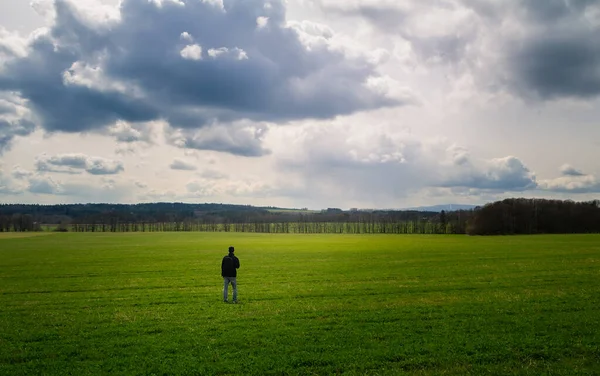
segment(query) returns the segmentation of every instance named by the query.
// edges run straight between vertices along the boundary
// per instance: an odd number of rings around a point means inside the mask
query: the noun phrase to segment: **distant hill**
[[[416,207],[401,209],[402,210],[410,210],[426,212],[441,212],[442,210],[446,211],[467,210],[471,210],[479,206],[484,206],[482,205],[475,205],[453,204],[444,204],[442,205],[424,206]]]

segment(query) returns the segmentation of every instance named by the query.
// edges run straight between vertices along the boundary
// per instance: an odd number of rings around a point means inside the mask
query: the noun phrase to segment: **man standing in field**
[[[239,260],[234,254],[234,247],[230,245],[229,250],[229,254],[224,257],[222,261],[222,276],[224,280],[224,284],[223,295],[224,302],[228,302],[228,287],[231,282],[233,292],[233,303],[237,303],[237,284],[236,280],[237,274],[237,270],[240,266]]]

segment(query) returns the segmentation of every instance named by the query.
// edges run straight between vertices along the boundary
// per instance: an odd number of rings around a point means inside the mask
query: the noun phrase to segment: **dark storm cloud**
[[[596,0],[521,0],[502,9],[503,19],[520,23],[518,36],[509,37],[504,42],[504,51],[506,79],[510,90],[524,97],[548,100],[563,98],[577,98],[588,99],[600,95],[600,23],[600,3]],[[474,1],[465,1],[470,5]]]
[[[528,17],[535,21],[544,24],[554,23],[559,22],[567,18],[578,17],[589,8],[598,5],[598,0],[546,0],[542,1],[536,0],[521,0],[520,2]]]
[[[597,96],[600,92],[600,44],[599,33],[586,33],[582,31],[570,34],[567,32],[556,35],[548,34],[536,35],[524,41],[522,45],[510,52],[510,71],[514,72],[513,85],[520,90],[534,94],[544,99],[550,99],[560,97],[578,97],[583,98]]]
[[[91,20],[74,6],[70,0],[55,0],[55,21],[49,32],[31,39],[26,56],[13,56],[0,71],[0,90],[18,92],[40,120],[40,126],[49,131],[79,132],[102,129],[120,120],[132,123],[166,119],[173,128],[200,128],[215,121],[226,123],[242,119],[279,122],[308,118],[327,118],[358,111],[402,104],[400,100],[389,98],[372,90],[365,84],[370,76],[376,76],[375,67],[365,58],[349,58],[325,47],[308,49],[302,44],[296,30],[286,27],[284,1],[246,0],[227,0],[222,9],[216,2],[188,1],[184,4],[168,1],[160,3],[144,0],[125,0],[121,3],[120,18],[108,21]],[[226,143],[210,145],[195,142],[191,147],[228,151]],[[257,27],[257,17],[269,17],[265,27]],[[250,150],[243,152],[236,145],[235,154],[257,154]]]
[[[137,99],[128,97],[116,91],[101,91],[80,85],[71,85],[63,83],[63,73],[69,70],[72,64],[82,57],[81,53],[66,47],[56,47],[50,36],[42,36],[32,42],[30,54],[23,58],[14,60],[8,63],[4,71],[0,71],[0,90],[19,92],[21,96],[29,101],[30,107],[38,116],[41,120],[41,124],[46,130],[53,131],[78,132],[102,127],[115,122],[120,119],[130,121],[147,121],[156,117],[157,113],[151,106]]]

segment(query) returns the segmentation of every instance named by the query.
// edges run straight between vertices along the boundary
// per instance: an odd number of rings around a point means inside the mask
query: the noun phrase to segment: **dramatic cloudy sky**
[[[184,202],[217,202],[294,207],[393,208],[450,203],[479,204],[507,197],[538,197],[589,200],[600,196],[600,0],[61,0],[0,0],[0,201],[34,203],[179,201]]]

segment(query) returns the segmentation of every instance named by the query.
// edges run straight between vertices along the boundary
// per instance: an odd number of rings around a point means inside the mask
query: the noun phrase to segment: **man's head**
[[[228,250],[230,254],[233,254],[234,252],[234,247],[232,246],[230,246]]]

